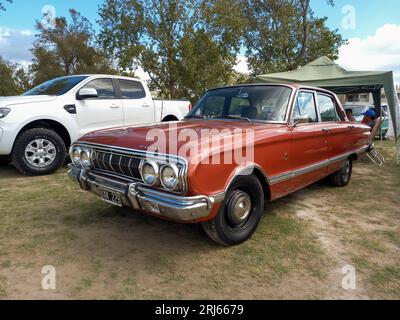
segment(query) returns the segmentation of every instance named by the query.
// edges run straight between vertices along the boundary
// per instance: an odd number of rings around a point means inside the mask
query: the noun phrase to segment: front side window
[[[146,94],[142,84],[141,83],[137,81],[123,80],[118,80],[122,96],[122,99],[141,99],[146,97]]]
[[[112,80],[110,79],[96,79],[86,84],[83,88],[97,89],[98,97],[93,99],[115,99],[115,92]]]
[[[65,94],[77,85],[87,78],[87,76],[72,76],[68,77],[63,77],[54,79],[46,82],[30,90],[23,94],[23,96],[35,96],[39,95],[58,96]]]
[[[326,95],[318,94],[318,104],[322,122],[327,122],[338,121],[339,119],[338,114],[337,116],[336,106],[332,98]]]
[[[281,122],[285,121],[286,114],[292,89],[284,86],[269,86],[255,85],[253,86],[246,86],[216,89],[208,92],[204,95],[189,114],[186,118],[197,117],[204,117],[210,119],[215,119],[240,117],[258,121]]]
[[[301,123],[313,123],[318,122],[318,120],[315,102],[314,96],[314,92],[299,92],[295,103],[293,115],[294,121],[297,121]]]

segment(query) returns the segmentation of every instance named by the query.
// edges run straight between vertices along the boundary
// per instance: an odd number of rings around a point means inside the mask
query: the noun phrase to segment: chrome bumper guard
[[[102,193],[106,191],[117,193],[121,196],[122,206],[129,207],[135,210],[141,210],[153,214],[179,221],[188,222],[201,218],[206,217],[210,214],[211,210],[216,203],[222,202],[224,198],[224,194],[220,194],[213,196],[202,196],[186,197],[170,194],[145,187],[142,183],[134,182],[124,182],[98,174],[89,170],[84,170],[69,164],[68,174],[72,181],[80,186],[83,190],[91,192],[101,197]]]

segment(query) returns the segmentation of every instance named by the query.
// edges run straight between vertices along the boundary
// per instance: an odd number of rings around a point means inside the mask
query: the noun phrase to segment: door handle
[[[329,133],[331,130],[327,128],[323,128],[322,131],[326,133]]]
[[[112,109],[116,109],[120,108],[120,106],[116,104],[114,104],[109,107]]]
[[[148,104],[143,104],[142,107],[147,108],[151,106]]]
[[[355,129],[355,126],[348,126],[348,128],[352,130]]]

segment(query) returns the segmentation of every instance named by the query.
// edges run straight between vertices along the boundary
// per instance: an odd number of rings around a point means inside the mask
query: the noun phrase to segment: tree
[[[5,8],[4,1],[0,1],[0,11],[5,11],[6,9]],[[13,0],[4,0],[7,2],[12,3]]]
[[[326,18],[316,18],[310,6],[310,0],[242,0],[241,4],[243,16],[246,21],[246,27],[243,34],[249,66],[253,75],[272,72],[292,70],[313,60],[320,56],[325,55],[333,59],[337,59],[340,46],[345,42],[336,30],[330,30],[326,25]],[[333,5],[333,1],[329,0],[328,4]]]
[[[173,98],[187,97],[196,100],[208,87],[224,84],[233,73],[232,68],[235,63],[236,55],[240,47],[240,39],[237,35],[240,28],[240,17],[238,5],[228,0],[133,0],[129,1],[117,0],[109,0],[99,9],[101,31],[99,37],[99,41],[102,47],[118,64],[119,70],[134,69],[134,65],[139,65],[149,73],[151,79],[150,86],[154,89],[159,90],[162,96]]]
[[[90,21],[76,11],[72,9],[69,10],[71,17],[70,23],[65,17],[59,17],[55,19],[55,24],[53,28],[49,28],[43,25],[38,21],[36,27],[39,33],[33,47],[32,52],[34,56],[31,70],[34,74],[34,79],[33,81],[35,85],[56,77],[84,73],[116,73],[111,67],[109,62],[99,49],[95,47],[94,31]]]
[[[29,81],[25,83],[22,80],[26,74],[23,68],[18,66],[17,64],[13,64],[7,61],[0,56],[0,96],[9,96],[18,95],[22,93],[28,89],[29,85]]]

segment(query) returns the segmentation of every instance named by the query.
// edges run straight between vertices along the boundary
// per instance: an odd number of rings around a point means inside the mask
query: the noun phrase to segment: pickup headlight
[[[4,118],[10,113],[11,109],[9,108],[0,108],[0,119]]]
[[[176,189],[179,185],[179,171],[178,167],[174,164],[165,164],[161,170],[160,177],[161,175],[161,182],[164,188],[171,191]]]
[[[75,166],[81,166],[81,158],[80,156],[81,152],[81,148],[79,147],[72,147],[70,151],[70,157],[72,161]]]
[[[81,165],[83,169],[90,169],[91,165],[91,150],[87,149],[82,149],[80,159],[81,157]]]
[[[146,161],[142,163],[140,172],[143,180],[146,185],[151,186],[155,185],[158,179],[159,173],[159,168],[157,163],[153,161]]]

